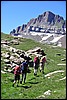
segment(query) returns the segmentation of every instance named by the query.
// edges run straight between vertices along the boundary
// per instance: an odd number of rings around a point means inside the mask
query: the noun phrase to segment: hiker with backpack
[[[14,72],[14,77],[13,88],[14,86],[17,82],[17,88],[20,80],[20,76],[21,72],[20,69],[20,65],[16,65],[13,70]]]
[[[27,60],[24,60],[21,65],[21,71],[22,77],[20,81],[20,83],[21,85],[23,80],[25,84],[26,78],[26,77],[28,69],[28,64]]]
[[[37,75],[37,73],[39,66],[40,61],[38,56],[34,57],[34,75]]]
[[[46,61],[47,63],[46,56],[42,56],[40,60],[40,73],[41,71],[44,75],[44,68]]]

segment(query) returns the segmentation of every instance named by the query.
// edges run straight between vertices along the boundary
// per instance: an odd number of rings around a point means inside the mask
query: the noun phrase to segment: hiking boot
[[[34,76],[38,75],[34,73]]]
[[[22,84],[22,81],[20,81],[20,84]]]
[[[17,83],[17,87],[20,87],[18,85]]]
[[[41,73],[41,70],[40,71]]]
[[[43,72],[42,72],[43,74],[45,73]]]
[[[24,82],[25,84],[25,79]]]
[[[12,86],[14,87],[14,83]]]

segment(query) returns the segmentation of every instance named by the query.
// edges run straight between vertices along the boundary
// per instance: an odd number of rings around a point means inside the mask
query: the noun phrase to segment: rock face
[[[15,33],[20,33],[25,30],[25,29],[27,25],[25,24],[21,25],[23,26],[19,26],[15,29],[12,29],[14,30],[10,32],[10,34]]]
[[[23,26],[19,26],[15,29],[12,29],[14,30],[10,32],[10,34],[13,33],[18,33],[29,32],[32,26],[34,27],[45,28],[62,28],[66,27],[66,23],[64,19],[62,19],[64,18],[58,15],[55,15],[55,14],[49,11],[48,11],[46,12],[45,12],[37,17],[38,18],[33,18],[26,24],[21,25]],[[29,31],[28,32],[28,30],[29,30]]]

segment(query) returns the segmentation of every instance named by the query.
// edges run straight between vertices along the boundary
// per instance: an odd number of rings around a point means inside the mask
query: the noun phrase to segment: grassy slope
[[[38,75],[36,78],[33,74],[33,69],[31,69],[31,73],[28,73],[27,76],[26,84],[19,84],[19,87],[12,87],[12,83],[14,78],[14,75],[10,73],[5,74],[1,74],[1,98],[4,99],[34,99],[39,96],[42,95],[43,95],[44,92],[48,90],[51,90],[51,95],[49,96],[45,96],[46,99],[65,99],[66,97],[66,80],[59,81],[61,80],[58,80],[66,76],[66,66],[59,66],[56,64],[60,63],[66,63],[65,61],[63,62],[61,60],[61,58],[66,58],[66,54],[64,53],[66,53],[63,48],[53,48],[50,46],[45,44],[45,45],[32,41],[34,40],[26,39],[22,39],[20,45],[16,46],[18,45],[14,45],[14,47],[24,50],[28,50],[33,48],[39,46],[43,49],[44,49],[45,53],[47,54],[47,58],[52,60],[50,61],[49,59],[48,61],[48,65],[47,63],[45,67],[44,71],[45,69],[45,74],[46,74],[53,71],[58,70],[64,70],[63,74],[62,72],[60,73],[54,74],[51,76],[52,77],[48,79],[47,76],[45,79],[43,76],[39,71],[38,69]],[[1,39],[6,38],[4,39],[8,38],[9,40],[13,38],[14,37],[10,37],[12,36],[2,34],[1,37]],[[5,67],[4,66],[3,62],[1,62],[1,68]],[[61,53],[61,56],[56,55],[56,53]],[[52,61],[53,59],[55,61]],[[2,51],[2,48],[1,49]]]

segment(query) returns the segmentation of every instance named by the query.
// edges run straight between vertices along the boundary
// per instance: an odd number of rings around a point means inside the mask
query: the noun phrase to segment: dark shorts
[[[39,64],[34,63],[36,64],[34,64],[34,69],[38,69],[39,68]]]
[[[20,80],[20,75],[15,75],[14,80]]]

